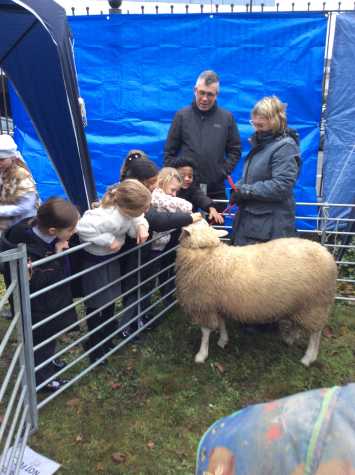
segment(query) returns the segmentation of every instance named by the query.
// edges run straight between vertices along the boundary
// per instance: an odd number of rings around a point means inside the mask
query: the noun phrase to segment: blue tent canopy
[[[67,22],[65,10],[52,0],[0,0],[0,65],[10,79],[18,95],[21,99],[50,158],[70,199],[83,211],[88,208],[90,203],[97,198],[86,140],[83,129],[78,97],[79,96],[73,55],[70,31]]]

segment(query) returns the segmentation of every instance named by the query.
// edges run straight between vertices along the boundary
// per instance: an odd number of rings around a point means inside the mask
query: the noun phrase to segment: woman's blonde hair
[[[260,116],[270,121],[271,127],[273,132],[280,132],[284,131],[287,127],[287,117],[286,112],[287,104],[281,102],[277,96],[271,96],[263,98],[256,103],[252,111],[252,116]]]
[[[151,193],[144,185],[137,180],[131,179],[127,179],[122,182],[109,188],[101,200],[101,207],[105,208],[112,207],[124,208],[137,214],[141,214],[149,207],[151,200]]]
[[[139,160],[148,160],[149,158],[147,154],[143,151],[138,149],[132,149],[127,153],[120,171],[120,180],[123,181],[127,176],[127,172],[129,169],[132,162],[132,161]]]
[[[169,167],[165,167],[160,170],[160,171],[158,175],[158,187],[165,191],[167,185],[174,179],[176,179],[181,186],[182,184],[182,178],[176,168]]]

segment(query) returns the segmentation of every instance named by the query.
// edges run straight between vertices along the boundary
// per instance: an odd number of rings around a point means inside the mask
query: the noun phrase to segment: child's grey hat
[[[17,146],[15,142],[11,136],[7,134],[3,134],[1,135],[0,136],[0,159],[5,159],[13,157],[19,157],[18,147]]]

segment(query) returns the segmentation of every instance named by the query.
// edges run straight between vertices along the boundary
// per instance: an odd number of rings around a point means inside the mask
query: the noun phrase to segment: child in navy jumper
[[[75,230],[79,216],[78,211],[73,204],[60,198],[53,198],[48,200],[39,207],[37,217],[32,221],[25,220],[18,223],[7,230],[2,238],[3,248],[14,248],[20,243],[26,243],[28,257],[32,262],[57,253],[59,257],[35,268],[30,272],[30,289],[31,293],[35,292],[68,277],[70,273],[69,260],[67,256],[60,257],[61,252],[69,247],[68,242]],[[72,304],[72,297],[70,283],[65,283],[30,300],[31,306],[32,324],[37,324],[51,315]],[[34,352],[35,367],[39,365],[48,359],[53,358],[48,364],[35,372],[36,386],[42,385],[39,389],[46,391],[55,391],[64,385],[67,381],[53,377],[57,370],[65,365],[61,362],[57,362],[53,359],[57,341],[53,339]],[[55,318],[33,330],[33,342],[35,346],[74,323],[78,319],[74,308],[59,315]]]

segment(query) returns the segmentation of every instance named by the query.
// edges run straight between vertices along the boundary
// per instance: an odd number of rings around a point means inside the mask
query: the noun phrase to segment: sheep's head
[[[206,248],[215,247],[219,246],[220,242],[220,238],[229,234],[226,230],[218,230],[208,225],[208,223],[204,220],[202,220],[183,228],[180,237],[180,246],[187,248]]]

